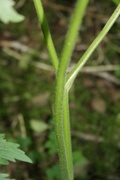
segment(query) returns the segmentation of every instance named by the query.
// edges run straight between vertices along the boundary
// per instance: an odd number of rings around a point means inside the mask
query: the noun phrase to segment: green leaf
[[[8,165],[9,164],[7,160],[0,157],[0,164],[3,165]]]
[[[75,176],[78,177],[76,176],[81,177],[85,177],[87,172],[87,167],[89,163],[89,162],[86,158],[82,153],[81,151],[74,151],[73,154],[74,170]]]
[[[60,172],[60,168],[58,164],[56,164],[46,170],[46,173],[48,177],[48,179],[58,179],[56,180],[61,179]]]
[[[0,174],[0,180],[11,180],[9,179],[8,178],[9,175],[7,174]]]
[[[24,18],[24,16],[17,13],[13,7],[14,3],[15,4],[13,0],[0,0],[0,20],[4,23],[14,22],[15,23],[22,21]]]
[[[46,141],[45,146],[47,149],[49,154],[53,154],[57,153],[57,149],[56,140],[55,133],[52,129],[49,134],[48,140]]]
[[[0,140],[4,139],[5,135],[4,134],[0,134]]]
[[[81,151],[74,151],[73,154],[73,159],[74,163],[78,163],[78,162],[82,164],[84,164],[88,161],[87,160],[83,155]]]
[[[0,135],[0,164],[5,164],[5,165],[9,163],[8,161],[16,162],[14,161],[19,160],[30,163],[32,163],[32,162],[29,157],[27,157],[23,151],[19,149],[18,150],[19,144],[9,142],[5,142],[7,141],[5,140],[3,135],[4,134]]]

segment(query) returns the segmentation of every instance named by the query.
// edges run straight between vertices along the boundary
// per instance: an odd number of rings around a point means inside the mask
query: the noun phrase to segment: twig
[[[11,41],[3,40],[1,41],[0,42],[0,47],[11,48],[15,49],[16,50],[20,50],[18,51],[24,52],[28,51],[29,47],[17,41]]]
[[[62,6],[64,5],[57,4],[48,0],[44,0],[43,3],[44,5],[56,10],[68,12],[70,12],[74,9],[73,8],[66,6]]]
[[[95,75],[99,77],[101,77],[107,80],[108,81],[109,81],[118,85],[120,85],[120,80],[116,77],[106,72],[101,72],[103,73],[92,73]]]
[[[105,65],[93,66],[95,67],[91,66],[86,66],[81,69],[81,72],[86,73],[92,73],[93,75],[97,75],[98,73],[103,72],[115,71],[120,69],[120,65],[118,64],[114,65]],[[3,48],[3,51],[7,54],[17,59],[17,60],[21,60],[22,56],[22,54],[21,54],[16,51],[9,48]],[[40,68],[40,69],[49,71],[53,71],[53,67],[52,66],[45,63],[37,62],[38,63],[33,63],[33,66],[37,67],[35,68]],[[73,70],[74,65],[73,63],[68,69],[69,72],[72,68]],[[25,48],[28,48],[28,53],[30,52],[30,48],[27,47]],[[11,44],[10,46],[6,46],[9,47],[15,47]],[[19,48],[21,49],[17,48],[19,49],[17,50],[21,50],[24,48]],[[21,46],[24,46],[22,43]],[[98,76],[100,76],[99,74]]]
[[[82,132],[72,131],[72,135],[77,137],[86,141],[96,142],[100,143],[104,141],[104,138],[96,135],[97,136],[90,134],[84,133]]]
[[[101,65],[97,66],[93,66],[95,67],[91,66],[86,66],[81,69],[81,72],[90,73],[96,73],[101,72],[112,71],[119,70],[120,69],[120,65]],[[74,65],[75,64],[71,65],[68,69],[68,71],[71,71],[73,69]]]
[[[105,138],[101,136],[90,134],[82,132],[74,131],[72,131],[72,136],[74,136],[82,140],[87,141],[99,143],[104,143],[105,142]],[[116,145],[120,150],[120,143],[116,143]],[[113,140],[114,142],[114,139]]]
[[[26,138],[27,137],[26,132],[25,124],[24,119],[22,114],[18,114],[18,119],[20,126],[21,134],[22,138]]]

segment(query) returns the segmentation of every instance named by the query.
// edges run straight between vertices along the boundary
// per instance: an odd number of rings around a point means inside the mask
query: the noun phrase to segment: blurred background
[[[33,160],[33,164],[18,162],[16,164],[12,163],[7,167],[2,167],[3,171],[9,173],[11,177],[20,180],[60,180],[60,175],[57,151],[55,143],[54,125],[52,113],[53,107],[54,97],[55,77],[43,36],[40,25],[38,21],[33,3],[33,1],[21,0],[16,0],[15,9],[21,14],[25,16],[25,20],[19,23],[12,23],[4,24],[0,21],[0,132],[5,133],[7,139],[20,144],[21,149],[25,151],[28,156]],[[77,78],[70,92],[70,104],[71,126],[75,180],[120,180],[120,18],[118,18],[108,35],[103,40]],[[89,5],[86,11],[81,30],[80,30],[75,49],[71,61],[70,68],[75,64],[102,28],[116,7],[116,4],[111,0],[107,1],[101,0],[102,1],[90,0]],[[75,0],[42,0],[43,4],[58,55],[61,53],[71,14],[73,12]]]

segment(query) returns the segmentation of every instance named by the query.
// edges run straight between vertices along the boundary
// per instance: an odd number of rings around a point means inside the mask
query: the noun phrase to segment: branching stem
[[[68,74],[67,79],[66,86],[66,90],[67,88],[68,92],[77,75],[81,69],[85,64],[89,58],[96,48],[100,43],[108,32],[112,26],[113,25],[120,14],[120,4],[119,4],[116,9],[113,13],[108,21],[104,27],[92,43],[89,47],[85,52],[78,62],[70,73]]]
[[[92,43],[79,61],[68,75],[66,78],[66,76],[67,70],[76,41],[77,35],[80,28],[83,17],[89,0],[77,0],[75,10],[71,19],[70,25],[68,31],[63,48],[61,55],[60,61],[59,61],[52,39],[49,29],[47,21],[45,17],[44,11],[42,5],[41,0],[33,0],[35,5],[36,10],[42,29],[49,53],[51,57],[52,61],[56,74],[55,100],[54,107],[54,119],[55,123],[56,139],[58,147],[58,151],[62,176],[61,180],[73,180],[73,170],[72,153],[71,146],[70,125],[69,112],[68,93],[71,86],[74,81],[76,76],[88,59],[98,45],[102,40],[109,30],[119,15],[120,13],[120,3],[112,15],[103,29]]]

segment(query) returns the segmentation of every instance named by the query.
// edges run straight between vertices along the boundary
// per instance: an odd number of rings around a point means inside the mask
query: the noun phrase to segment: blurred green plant
[[[4,138],[4,134],[0,134],[0,164],[3,165],[8,165],[9,163],[9,161],[15,162],[17,160],[23,161],[25,162],[32,163],[31,159],[27,156],[25,154],[21,149],[20,151],[19,147],[20,145],[15,143],[7,142],[6,141]],[[0,20],[4,23],[14,22],[15,23],[23,21],[24,17],[24,16],[17,13],[13,7],[15,3],[14,2],[13,0],[3,0],[5,1],[0,1]],[[7,174],[2,174],[1,172],[0,176],[0,180],[7,180],[9,175]]]
[[[115,75],[118,77],[120,77],[120,69],[119,69],[115,71]]]
[[[0,180],[11,180],[9,179],[8,178],[9,175],[7,174],[0,174]]]
[[[51,155],[55,153],[57,153],[57,148],[55,140],[55,132],[53,130],[49,132],[48,140],[46,141],[45,146],[47,149],[49,154]]]
[[[73,180],[74,178],[73,173],[72,150],[71,146],[70,127],[69,112],[69,108],[68,97],[69,91],[76,77],[81,69],[88,60],[91,55],[99,44],[103,39],[110,29],[120,14],[120,3],[117,7],[108,21],[104,27],[95,39],[91,44],[83,55],[78,62],[71,71],[71,72],[68,73],[67,69],[70,62],[73,50],[74,49],[78,32],[81,26],[82,20],[83,18],[89,1],[87,0],[77,0],[74,12],[72,16],[71,20],[63,48],[61,55],[58,58],[52,39],[49,29],[49,27],[46,19],[41,0],[33,0],[34,2],[35,8],[39,19],[46,43],[51,59],[56,75],[55,97],[54,110],[54,120],[55,124],[56,140],[58,148],[58,150],[61,172],[61,179],[69,180]]]
[[[114,3],[118,5],[120,2],[120,0],[112,0]]]
[[[60,170],[59,164],[55,164],[57,165],[54,165],[46,170],[47,179],[50,180],[57,179],[55,180],[60,180],[61,178],[59,174]]]

